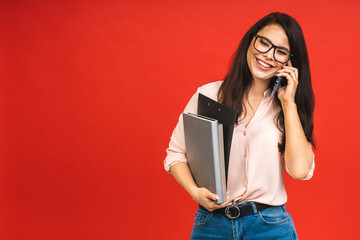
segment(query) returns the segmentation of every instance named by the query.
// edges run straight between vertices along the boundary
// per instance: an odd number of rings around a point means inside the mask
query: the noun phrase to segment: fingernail
[[[216,200],[219,200],[219,198],[216,194],[215,196]]]

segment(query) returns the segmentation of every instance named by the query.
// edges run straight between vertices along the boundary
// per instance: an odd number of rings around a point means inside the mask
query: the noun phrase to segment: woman
[[[218,197],[207,189],[197,187],[186,163],[186,156],[182,117],[181,117],[172,135],[165,161],[165,168],[191,196],[199,204],[191,237],[193,239],[297,239],[295,227],[290,214],[286,212],[285,205],[287,198],[283,177],[284,167],[294,179],[311,179],[314,170],[313,137],[313,118],[314,102],[307,51],[302,31],[296,20],[284,13],[271,13],[260,20],[245,34],[235,54],[232,65],[224,81],[210,83],[200,87],[189,102],[184,111],[196,113],[198,93],[203,94],[238,111],[238,121],[235,127],[232,141],[227,184],[228,200],[222,204],[213,203]],[[276,77],[283,77],[288,84],[279,88],[274,96],[270,95]]]

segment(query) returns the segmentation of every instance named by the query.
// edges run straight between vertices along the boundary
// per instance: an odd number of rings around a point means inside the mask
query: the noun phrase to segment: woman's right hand
[[[180,163],[173,165],[170,169],[171,174],[173,175],[176,180],[190,195],[196,202],[205,208],[209,211],[213,211],[216,209],[225,207],[229,202],[228,196],[225,202],[221,204],[216,204],[215,202],[218,198],[215,193],[211,193],[207,188],[199,188],[195,183],[192,176],[188,166],[186,163]]]
[[[199,204],[211,212],[217,209],[226,207],[228,205],[229,201],[229,197],[227,195],[227,200],[221,204],[216,204],[214,201],[218,200],[219,198],[217,195],[211,192],[206,188],[200,188],[196,187],[193,191],[192,198]]]

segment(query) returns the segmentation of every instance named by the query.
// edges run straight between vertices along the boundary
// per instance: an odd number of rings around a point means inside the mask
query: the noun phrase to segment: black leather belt
[[[219,214],[225,216],[230,219],[236,219],[242,216],[250,214],[253,214],[254,212],[251,204],[246,204],[248,205],[231,205],[224,208],[217,209],[212,212],[215,214]],[[269,208],[274,206],[259,203],[255,203],[255,205],[257,209],[257,211],[261,211],[268,208]],[[200,208],[206,211],[208,211],[207,209],[200,205],[199,206]]]

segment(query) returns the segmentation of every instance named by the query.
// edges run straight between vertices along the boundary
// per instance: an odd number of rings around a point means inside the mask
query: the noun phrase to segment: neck
[[[269,80],[261,80],[253,79],[253,82],[248,94],[250,98],[262,98],[264,94],[264,93],[268,88],[270,82],[270,78]]]

